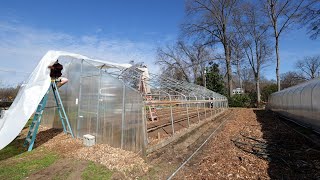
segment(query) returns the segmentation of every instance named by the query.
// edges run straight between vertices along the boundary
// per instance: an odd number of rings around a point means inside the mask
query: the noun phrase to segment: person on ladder
[[[52,89],[53,94],[57,107],[57,108],[59,115],[63,128],[63,130],[66,134],[69,133],[74,137],[70,123],[65,110],[59,93],[58,88],[68,82],[68,78],[61,77],[62,73],[61,72],[63,68],[63,66],[56,59],[56,61],[53,65],[49,66],[50,70],[51,84],[46,94],[44,95],[37,108],[32,121],[30,125],[29,130],[27,134],[27,136],[24,142],[24,147],[28,146],[29,144],[28,151],[31,151],[34,145],[39,127],[42,118],[43,112],[46,106],[50,89]]]
[[[60,87],[68,82],[68,79],[64,77],[61,77],[62,75],[61,71],[63,70],[63,67],[58,61],[57,59],[54,64],[50,66],[47,67],[50,69],[50,77],[57,82],[57,87],[60,88]]]

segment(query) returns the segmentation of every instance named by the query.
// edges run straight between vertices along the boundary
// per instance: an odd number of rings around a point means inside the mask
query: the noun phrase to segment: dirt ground
[[[81,140],[73,138],[69,135],[64,134],[61,129],[49,129],[41,126],[35,143],[34,150],[38,148],[44,148],[55,153],[59,154],[61,159],[57,160],[54,164],[42,170],[32,174],[27,179],[58,179],[81,179],[81,174],[88,165],[90,161],[100,164],[112,171],[114,176],[113,179],[133,179],[144,174],[148,171],[149,166],[140,155],[133,152],[123,150],[118,148],[114,148],[106,144],[99,144],[89,147],[84,146]],[[18,137],[24,139],[28,131],[26,127]]]
[[[80,161],[82,160],[77,161],[73,159],[67,158],[65,159],[60,159],[52,165],[29,176],[28,179],[38,180],[47,179],[71,179],[69,180],[77,179],[81,179],[81,175],[82,173],[88,165],[90,163],[87,161]]]
[[[178,108],[173,108],[173,113],[174,125],[173,123],[175,133],[182,131],[190,127],[191,126],[195,125],[201,121],[208,119],[223,110],[208,108],[199,108],[198,110],[195,108],[189,108],[187,113],[186,108],[176,107]],[[159,140],[172,136],[172,127],[170,115],[170,110],[171,109],[168,108],[164,109],[158,109],[157,112],[157,120],[153,121],[148,120],[147,125],[147,132],[149,144],[155,144],[159,142]],[[189,115],[189,119],[187,118],[188,116],[186,115]]]
[[[212,132],[216,129],[223,119],[228,119],[212,137],[181,170],[177,172],[173,179],[319,179],[320,175],[319,171],[320,167],[320,149],[318,144],[319,136],[310,131],[300,127],[290,122],[278,118],[270,112],[259,109],[233,109],[226,113],[221,117],[210,123],[206,124],[206,128],[200,127],[198,132],[203,131],[202,136],[190,143],[190,137],[194,136],[194,133],[189,134],[188,138],[182,139],[149,155],[148,160],[153,167],[147,176],[147,179],[166,179],[183,163],[208,136]]]
[[[101,164],[111,170],[116,171],[114,179],[167,179],[187,159],[213,132],[213,135],[207,142],[175,175],[172,179],[320,179],[320,139],[318,135],[309,130],[277,117],[273,113],[260,109],[245,109],[235,108],[226,111],[213,120],[206,123],[170,144],[150,154],[144,159],[134,153],[111,147],[107,145],[97,145],[89,148],[83,146],[81,141],[73,139],[68,135],[63,134],[60,130],[42,128],[37,137],[37,142],[35,148],[42,147],[58,153],[63,157],[50,166],[29,176],[28,179],[53,179],[57,177],[61,179],[81,179],[79,175],[88,164],[88,160]],[[26,129],[22,133],[21,138],[25,137]]]

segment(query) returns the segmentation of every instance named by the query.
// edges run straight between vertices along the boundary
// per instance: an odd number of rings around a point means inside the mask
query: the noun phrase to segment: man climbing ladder
[[[146,65],[145,65],[139,68],[138,69],[143,72],[142,73],[140,77],[139,87],[139,91],[145,95],[145,100],[148,101],[152,101],[153,99],[152,94],[151,96],[151,91],[150,87],[148,83],[149,77],[150,79],[149,75],[148,70]],[[148,110],[151,121],[154,121],[158,119],[157,113],[156,111],[156,107],[153,105],[147,106],[148,108]]]
[[[47,92],[44,96],[39,104],[35,113],[28,133],[26,139],[24,143],[24,147],[25,146],[29,145],[28,151],[31,151],[33,147],[38,129],[41,122],[42,115],[46,105],[50,89],[52,89],[52,90],[57,107],[60,119],[62,123],[63,129],[65,133],[69,133],[74,137],[70,124],[63,105],[61,99],[58,89],[60,87],[69,81],[65,78],[61,77],[62,74],[61,71],[63,67],[57,60],[53,65],[48,67],[51,71],[50,70],[51,83],[49,88]]]

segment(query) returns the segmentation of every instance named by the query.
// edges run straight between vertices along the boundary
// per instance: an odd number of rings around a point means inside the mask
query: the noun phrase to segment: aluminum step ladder
[[[74,137],[73,132],[72,132],[70,124],[63,105],[58,89],[56,85],[56,81],[52,80],[49,88],[47,92],[42,99],[37,108],[35,113],[31,124],[25,141],[24,142],[24,147],[25,147],[29,144],[28,152],[29,151],[31,151],[33,147],[41,120],[43,112],[45,108],[48,98],[50,89],[52,89],[52,90],[57,107],[60,119],[62,123],[64,133],[68,134],[68,133],[72,135],[73,139]],[[67,124],[67,127],[64,125]]]

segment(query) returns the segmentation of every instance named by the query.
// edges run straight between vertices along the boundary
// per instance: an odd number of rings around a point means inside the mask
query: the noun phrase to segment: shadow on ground
[[[63,131],[62,129],[52,128],[50,129],[48,129],[44,131],[39,132],[37,135],[35,144],[35,148],[39,147],[40,146],[45,143],[59,134]]]
[[[24,135],[19,135],[16,139],[7,146],[0,151],[0,161],[10,158],[23,153],[27,151],[27,147],[23,147],[23,146],[25,139]],[[51,139],[63,131],[60,129],[56,129],[52,128],[38,133],[36,139],[34,149],[40,146]]]
[[[257,121],[261,124],[264,141],[256,141],[257,146],[253,148],[251,153],[269,162],[268,175],[273,179],[320,179],[320,146],[312,139],[320,137],[309,130],[301,127],[289,121],[287,121],[278,117],[269,111],[261,110],[255,110]]]

